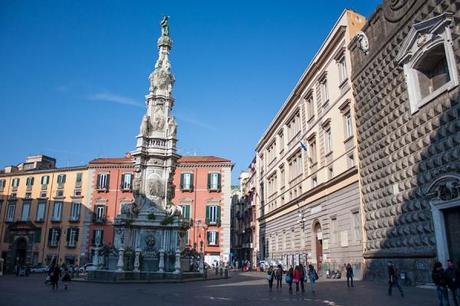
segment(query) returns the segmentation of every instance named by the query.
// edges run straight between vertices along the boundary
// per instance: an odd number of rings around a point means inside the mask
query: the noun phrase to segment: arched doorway
[[[313,227],[314,239],[315,259],[316,259],[317,267],[317,271],[320,271],[323,259],[323,240],[321,224],[318,222],[316,222]]]
[[[17,239],[15,243],[15,265],[17,264],[21,265],[25,265],[26,261],[27,251],[27,242],[26,238],[22,237],[21,237]]]

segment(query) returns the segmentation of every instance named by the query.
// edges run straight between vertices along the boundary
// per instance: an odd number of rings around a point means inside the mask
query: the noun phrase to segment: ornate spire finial
[[[161,35],[159,39],[158,40],[158,48],[162,49],[160,48],[164,47],[167,48],[169,51],[172,47],[172,41],[169,35],[169,26],[168,24],[169,16],[164,16],[160,23],[161,29]]]

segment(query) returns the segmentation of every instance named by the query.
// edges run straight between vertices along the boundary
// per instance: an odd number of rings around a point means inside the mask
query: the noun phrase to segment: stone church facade
[[[413,283],[431,282],[430,273],[433,262],[439,260],[445,265],[448,258],[460,261],[460,240],[455,238],[460,232],[460,112],[458,79],[460,52],[460,9],[458,1],[410,0],[386,1],[376,10],[362,30],[349,45],[352,62],[352,80],[354,89],[359,152],[361,192],[364,215],[364,244],[365,276],[369,279],[383,279],[387,277],[386,265],[391,259],[406,276],[405,282]]]

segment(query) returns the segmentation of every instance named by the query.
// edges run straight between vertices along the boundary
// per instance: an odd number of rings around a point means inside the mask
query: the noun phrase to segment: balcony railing
[[[106,223],[107,220],[106,216],[99,216],[95,214],[93,214],[93,223],[101,224]]]
[[[43,190],[47,190],[48,186],[48,184],[42,184],[41,187],[42,192]]]
[[[26,191],[32,191],[32,187],[34,186],[31,185],[27,185],[26,187]]]
[[[58,183],[57,186],[58,189],[64,189],[64,187],[65,183]]]

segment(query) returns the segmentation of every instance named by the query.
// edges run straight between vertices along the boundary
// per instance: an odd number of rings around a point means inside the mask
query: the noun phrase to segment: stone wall
[[[392,1],[386,0],[374,13],[363,30],[365,35],[360,38],[368,41],[368,51],[364,43],[359,48],[359,39],[352,41],[349,47],[352,55],[352,76],[356,106],[362,199],[364,208],[366,241],[364,251],[368,278],[387,279],[386,262],[391,259],[401,271],[408,273],[408,283],[429,282],[431,265],[437,256],[436,237],[431,208],[432,196],[428,190],[440,179],[447,175],[457,176],[460,172],[460,132],[458,87],[451,88],[413,113],[410,108],[408,92],[403,68],[397,61],[397,55],[413,24],[429,19],[450,10],[454,15],[451,31],[457,71],[459,71],[460,43],[460,30],[458,22],[460,15],[459,1],[409,0]]]

